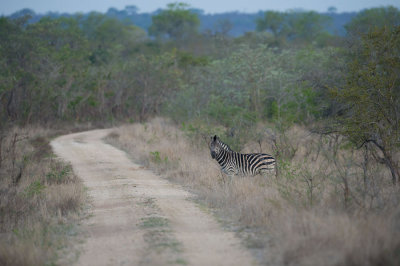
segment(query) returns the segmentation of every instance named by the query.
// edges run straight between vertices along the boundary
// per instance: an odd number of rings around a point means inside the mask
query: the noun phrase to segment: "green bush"
[[[41,181],[37,180],[33,182],[24,190],[25,194],[27,197],[31,197],[35,195],[40,195],[46,187]]]

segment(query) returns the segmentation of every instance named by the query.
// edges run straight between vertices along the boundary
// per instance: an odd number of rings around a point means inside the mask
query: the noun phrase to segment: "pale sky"
[[[332,6],[336,7],[338,12],[351,11],[358,11],[366,8],[386,6],[391,5],[400,9],[400,0],[300,0],[247,0],[243,1],[231,0],[185,0],[181,1],[169,0],[0,0],[0,15],[9,15],[14,12],[26,8],[32,9],[37,13],[46,13],[50,11],[71,13],[95,11],[106,12],[110,7],[114,7],[120,10],[129,5],[134,5],[138,7],[140,12],[151,12],[157,9],[166,7],[166,3],[177,2],[183,2],[188,3],[191,7],[202,9],[207,13],[218,13],[230,11],[235,11],[251,13],[261,10],[272,10],[285,11],[298,8],[323,12]]]

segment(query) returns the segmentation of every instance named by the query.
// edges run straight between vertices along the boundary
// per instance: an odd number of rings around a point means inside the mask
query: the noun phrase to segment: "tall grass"
[[[259,140],[241,139],[244,144],[242,148],[242,152],[260,151],[273,153],[278,158],[279,166],[278,176],[237,177],[230,181],[221,172],[216,162],[210,157],[207,140],[199,136],[189,138],[185,132],[166,120],[158,118],[147,123],[124,126],[117,129],[109,136],[108,141],[124,149],[137,161],[195,192],[208,206],[215,208],[220,215],[234,224],[237,231],[247,231],[245,243],[262,251],[260,259],[265,264],[273,263],[279,265],[398,265],[400,261],[400,250],[399,189],[391,184],[390,173],[383,167],[368,160],[368,150],[356,150],[343,139],[338,136],[322,136],[310,134],[308,130],[295,126],[280,134],[274,133],[263,124],[253,129],[264,134]]]
[[[58,160],[53,156],[49,143],[49,137],[54,134],[54,131],[34,127],[24,128],[15,127],[2,133],[0,141],[0,205],[0,265],[34,265],[55,264],[60,257],[58,252],[69,243],[68,235],[76,234],[76,229],[74,225],[78,218],[85,196],[82,183],[73,173],[70,166]]]

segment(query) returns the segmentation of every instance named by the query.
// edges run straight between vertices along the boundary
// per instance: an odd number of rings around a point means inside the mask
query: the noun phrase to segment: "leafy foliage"
[[[194,13],[187,9],[189,5],[182,3],[172,3],[167,5],[167,9],[160,12],[159,14],[152,17],[152,24],[149,29],[149,33],[152,35],[163,38],[171,38],[175,40],[182,40],[197,32],[200,22],[198,16]]]
[[[260,31],[270,30],[274,35],[276,37],[285,30],[285,26],[284,23],[285,17],[284,13],[279,12],[275,11],[266,11],[264,14],[264,18],[260,18],[256,20],[257,24],[257,30]]]
[[[227,58],[214,61],[205,67],[194,69],[189,77],[192,85],[177,92],[175,100],[170,103],[170,113],[186,119],[193,119],[197,117],[207,117],[226,126],[238,128],[254,124],[258,121],[266,119],[289,123],[311,120],[322,116],[321,111],[328,112],[327,91],[326,87],[335,84],[335,79],[340,75],[339,70],[344,62],[335,60],[340,51],[336,49],[324,49],[320,50],[304,49],[295,51],[291,50],[285,50],[279,51],[262,45],[254,49],[248,46],[243,46]],[[325,69],[332,69],[330,73],[326,73]],[[333,71],[335,65],[338,69]]]
[[[382,7],[376,8],[366,9],[362,11],[354,18],[350,22],[345,25],[345,28],[349,34],[359,36],[363,34],[367,34],[369,31],[374,29],[374,27],[381,28],[385,26],[391,29],[396,26],[400,26],[400,12],[397,8],[392,6]]]
[[[343,116],[338,117],[343,126],[340,130],[353,141],[358,147],[372,142],[380,151],[383,157],[381,160],[390,168],[395,183],[399,178],[399,172],[397,163],[393,157],[400,145],[400,89],[399,85],[400,79],[400,27],[397,27],[392,30],[386,27],[374,30],[363,36],[362,45],[356,52],[350,66],[346,84],[343,89],[338,89],[334,91],[334,98],[344,104]]]
[[[308,42],[317,40],[317,38],[328,34],[326,31],[327,26],[331,20],[330,17],[319,14],[313,11],[305,12],[286,12],[266,11],[263,18],[257,19],[257,31],[270,31],[276,40],[281,41],[291,41],[296,40],[302,42]]]

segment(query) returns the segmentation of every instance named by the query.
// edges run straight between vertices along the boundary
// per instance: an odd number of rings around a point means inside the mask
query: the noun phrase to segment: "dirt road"
[[[90,201],[89,218],[85,219],[82,226],[87,236],[82,246],[77,265],[211,265],[255,265],[253,258],[248,251],[243,248],[233,233],[222,230],[213,217],[189,199],[193,196],[177,185],[173,184],[138,165],[132,162],[123,151],[105,143],[103,139],[111,130],[94,130],[60,137],[51,142],[55,153],[61,158],[71,163],[75,172],[83,181],[88,190]]]

